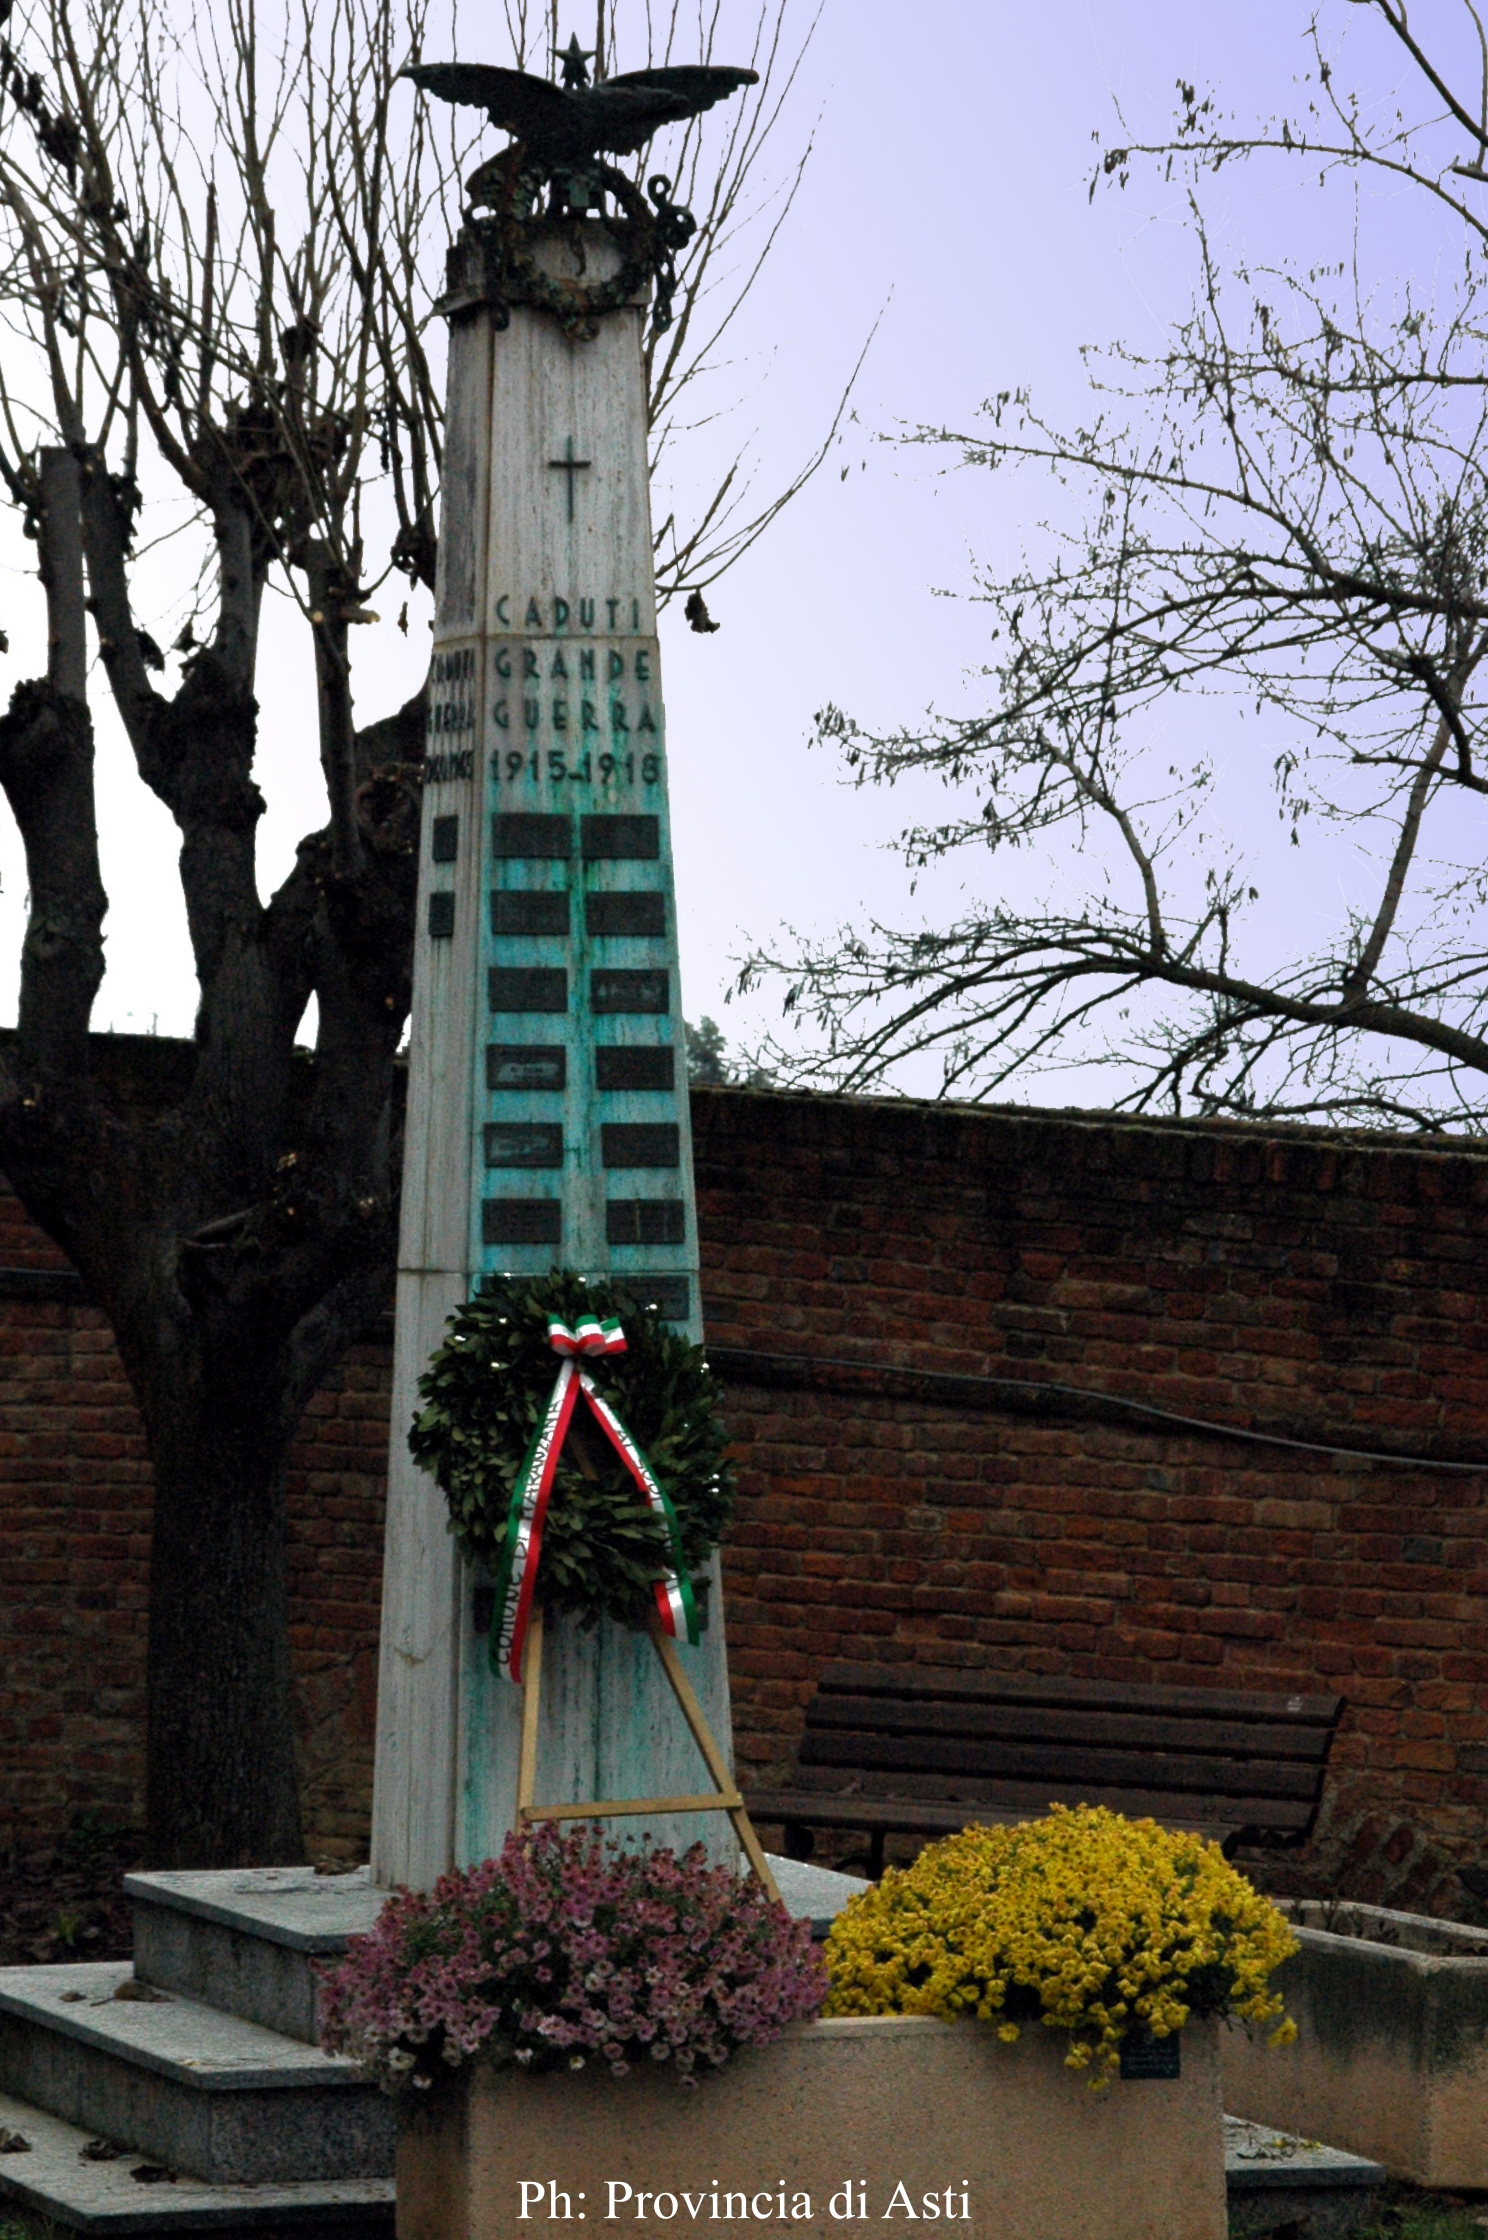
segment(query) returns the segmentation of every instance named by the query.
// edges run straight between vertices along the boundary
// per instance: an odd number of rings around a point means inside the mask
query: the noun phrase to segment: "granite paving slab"
[[[395,2124],[389,2104],[348,2060],[174,1993],[147,2000],[115,1995],[134,1980],[128,1963],[87,1963],[0,1971],[0,2090],[213,2183],[258,2184],[385,2176],[392,2168]]]
[[[347,1875],[319,1876],[310,1868],[142,1872],[128,1876],[124,1885],[133,1905],[135,1969],[148,1981],[313,2045],[318,2042],[317,1967],[342,1955],[350,1937],[372,1928],[388,1894],[372,1887],[366,1866]]]
[[[1383,2166],[1337,2148],[1236,2117],[1224,2117],[1226,2180],[1231,2240],[1259,2240],[1284,2228],[1305,2231],[1308,2240],[1342,2240],[1374,2221],[1378,2208],[1377,2194],[1387,2178]]]
[[[307,2240],[393,2240],[394,2187],[390,2176],[325,2182],[250,2186],[207,2184],[184,2173],[169,2173],[144,2184],[134,2172],[162,2169],[137,2153],[124,2152],[103,2161],[86,2155],[93,2134],[19,2100],[0,2095],[0,2127],[27,2140],[27,2152],[0,2155],[0,2198],[79,2233],[112,2236],[210,2232],[222,2240],[286,2231]]]
[[[363,2080],[354,2062],[174,1993],[143,2001],[117,1995],[135,1974],[131,1962],[57,1964],[0,1970],[0,2015],[43,2027],[192,2088],[232,2091],[362,2086]]]
[[[814,1937],[820,1939],[826,1936],[835,1917],[853,1896],[871,1886],[866,1880],[774,1854],[766,1854],[783,1902],[794,1917],[810,1917]]]
[[[370,1884],[370,1868],[364,1865],[344,1875],[324,1876],[304,1867],[130,1873],[123,1887],[137,1905],[183,1913],[317,1957],[331,1958],[343,1951],[348,1936],[365,1933],[373,1926],[389,1893]],[[827,1921],[854,1895],[869,1885],[862,1878],[767,1853],[783,1901],[791,1912]]]
[[[372,1928],[389,1894],[372,1886],[369,1867],[363,1866],[343,1875],[319,1875],[309,1867],[137,1872],[125,1876],[124,1889],[137,1905],[169,1909],[259,1937],[311,1956],[332,1957],[344,1949],[346,1938]]]
[[[331,1878],[296,1867],[283,1868],[134,1873],[124,1883],[134,1909],[134,1969],[147,1983],[314,2046],[318,2043],[318,1968],[342,1955],[349,1938],[372,1928],[388,1894],[371,1886],[369,1868]],[[787,1909],[811,1920],[814,1938],[824,1938],[836,1914],[854,1893],[868,1886],[858,1878],[783,1857],[770,1858]]]

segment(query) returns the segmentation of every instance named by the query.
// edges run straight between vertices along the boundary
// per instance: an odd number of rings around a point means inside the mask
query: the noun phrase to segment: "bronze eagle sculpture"
[[[575,41],[562,51],[564,85],[522,71],[477,63],[413,64],[400,72],[424,91],[451,102],[484,108],[492,124],[512,134],[538,164],[555,169],[579,169],[601,154],[624,155],[640,150],[662,126],[698,115],[744,86],[759,82],[754,69],[706,65],[657,68],[616,75],[590,86],[584,53]]]

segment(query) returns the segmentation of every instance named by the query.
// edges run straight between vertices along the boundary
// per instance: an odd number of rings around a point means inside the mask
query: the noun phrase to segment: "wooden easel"
[[[519,1826],[662,1813],[725,1812],[731,1820],[752,1872],[772,1899],[779,1901],[779,1892],[750,1818],[671,1639],[654,1617],[647,1631],[689,1728],[717,1788],[707,1793],[543,1806],[533,1803],[536,1776],[544,1617],[540,1605],[532,1609],[525,1646],[522,1723],[518,1775],[517,1817]]]

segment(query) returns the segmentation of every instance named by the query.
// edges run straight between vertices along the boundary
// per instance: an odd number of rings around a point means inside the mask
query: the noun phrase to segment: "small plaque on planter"
[[[1178,2032],[1165,2038],[1129,2037],[1122,2042],[1120,2061],[1120,2076],[1123,2081],[1173,2081],[1181,2076],[1181,2041]]]

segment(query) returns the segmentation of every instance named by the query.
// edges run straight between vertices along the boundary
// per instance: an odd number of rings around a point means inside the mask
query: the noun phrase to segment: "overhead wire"
[[[1299,1438],[1287,1434],[1195,1417],[1111,1392],[1040,1379],[1023,1380],[961,1372],[951,1372],[813,1354],[785,1354],[724,1345],[708,1345],[708,1357],[726,1374],[731,1361],[742,1372],[755,1365],[797,1371],[825,1370],[869,1377],[904,1380],[938,1388],[958,1388],[1033,1400],[1060,1399],[1100,1411],[1113,1410],[1157,1424],[1217,1437],[1356,1462],[1441,1473],[1478,1474],[1488,1470],[1488,1461],[1462,1461]]]

